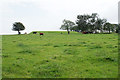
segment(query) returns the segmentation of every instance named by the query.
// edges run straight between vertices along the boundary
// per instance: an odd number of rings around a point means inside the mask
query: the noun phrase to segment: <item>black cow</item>
[[[33,34],[37,34],[37,32],[33,32]]]

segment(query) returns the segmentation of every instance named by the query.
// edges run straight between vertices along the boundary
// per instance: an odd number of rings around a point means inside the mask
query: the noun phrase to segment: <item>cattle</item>
[[[84,34],[88,34],[88,32],[81,32]]]
[[[33,32],[33,34],[37,34],[37,32]]]
[[[92,34],[94,32],[88,32],[90,31],[86,32],[81,32],[84,34]]]
[[[26,34],[27,34],[27,32],[23,33]]]
[[[44,33],[40,33],[40,35],[44,35]]]

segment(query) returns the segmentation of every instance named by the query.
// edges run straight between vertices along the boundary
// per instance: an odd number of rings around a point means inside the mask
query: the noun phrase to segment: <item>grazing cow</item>
[[[23,33],[26,34],[27,34],[27,32]]]
[[[33,34],[37,34],[37,32],[33,32]]]
[[[40,33],[40,35],[44,35],[44,33]]]
[[[84,34],[92,34],[94,32],[81,32]]]
[[[84,34],[88,34],[88,32],[81,32]]]

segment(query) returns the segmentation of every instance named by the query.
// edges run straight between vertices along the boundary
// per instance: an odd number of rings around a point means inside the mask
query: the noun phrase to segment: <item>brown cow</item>
[[[44,33],[40,33],[40,35],[44,35]]]

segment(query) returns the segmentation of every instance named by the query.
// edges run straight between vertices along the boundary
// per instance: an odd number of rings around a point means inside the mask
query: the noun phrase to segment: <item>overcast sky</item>
[[[0,22],[1,20],[0,27],[0,33],[7,33],[5,34],[12,33],[17,33],[16,31],[12,31],[12,24],[15,22],[22,22],[26,28],[22,33],[26,32],[37,31],[58,31],[62,23],[63,19],[67,19],[73,21],[74,23],[77,19],[77,15],[81,14],[88,14],[97,13],[99,14],[101,18],[105,18],[109,21],[108,22],[114,23],[118,23],[118,4],[119,0],[0,0]]]

